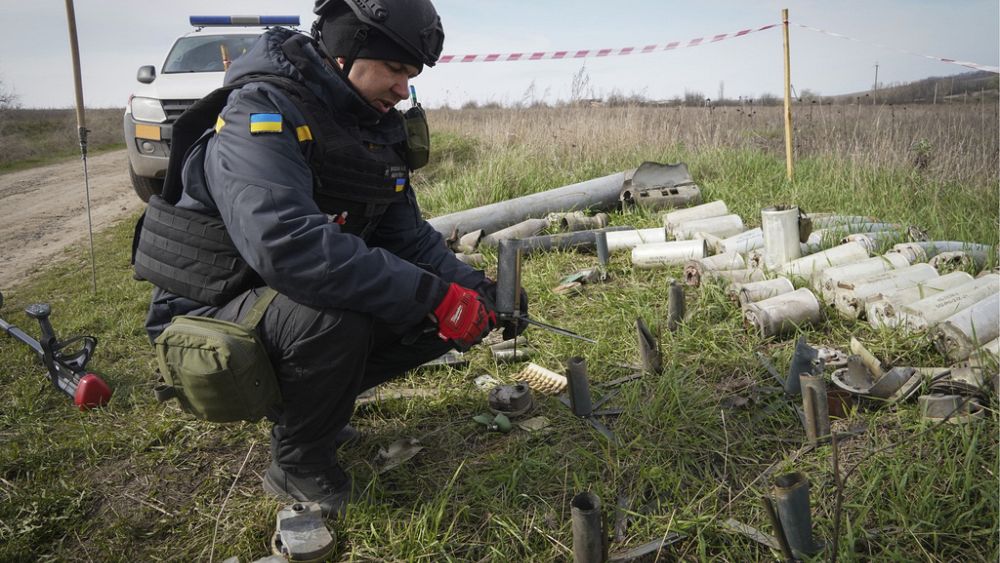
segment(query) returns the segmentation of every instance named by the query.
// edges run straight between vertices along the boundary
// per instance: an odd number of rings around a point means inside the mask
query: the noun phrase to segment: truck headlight
[[[161,123],[167,120],[160,100],[152,98],[138,97],[133,97],[131,101],[131,109],[134,120]]]

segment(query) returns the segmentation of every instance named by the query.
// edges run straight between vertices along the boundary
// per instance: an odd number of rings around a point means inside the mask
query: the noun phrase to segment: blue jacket
[[[391,205],[368,242],[344,232],[313,201],[313,175],[303,151],[307,150],[296,131],[305,121],[301,112],[280,89],[268,83],[251,83],[231,93],[212,138],[191,148],[183,166],[183,193],[176,206],[220,217],[242,257],[268,285],[296,302],[317,308],[344,309],[370,314],[376,319],[397,326],[400,333],[428,317],[451,281],[472,289],[484,282],[484,275],[456,259],[439,234],[422,219],[412,187],[407,185],[405,200]],[[349,119],[360,143],[390,146],[406,138],[402,118],[395,109],[383,115],[373,108],[317,53],[307,36],[285,29],[275,29],[264,33],[249,52],[235,60],[226,75],[227,84],[250,74],[282,75],[304,84],[339,117]],[[155,288],[146,325],[151,339],[156,337],[176,314],[213,315],[216,308]],[[251,114],[278,114],[282,116],[281,133],[250,134]],[[292,65],[281,49],[283,41],[301,41],[308,65]]]

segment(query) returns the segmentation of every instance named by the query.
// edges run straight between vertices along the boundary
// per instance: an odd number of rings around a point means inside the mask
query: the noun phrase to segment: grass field
[[[0,109],[0,173],[26,168],[80,155],[79,136],[75,112],[71,109]],[[88,153],[124,148],[122,118],[123,108],[86,109],[85,116],[88,132]]]
[[[551,292],[562,276],[597,263],[592,255],[556,252],[531,256],[524,264],[524,279],[535,317],[599,340],[594,347],[532,328],[527,333],[538,353],[533,361],[560,372],[571,355],[587,358],[592,388],[632,372],[620,365],[638,362],[633,323],[641,316],[662,339],[664,372],[624,384],[611,404],[625,411],[612,425],[622,443],[615,448],[553,399],[542,400],[535,411],[552,422],[545,432],[488,433],[470,418],[487,410],[485,396],[471,381],[483,372],[510,382],[520,366],[495,365],[486,350],[475,349],[466,368],[416,372],[393,387],[436,389],[435,398],[385,401],[359,408],[353,422],[365,434],[360,443],[342,451],[342,460],[366,495],[336,526],[339,561],[571,561],[570,499],[580,491],[594,491],[610,511],[622,499],[628,524],[612,552],[678,532],[686,536],[663,552],[659,561],[749,561],[774,559],[770,550],[722,526],[731,518],[771,533],[761,502],[775,475],[801,470],[811,481],[814,534],[829,545],[836,541],[840,560],[996,561],[998,557],[998,413],[994,397],[983,420],[967,425],[927,426],[912,403],[892,408],[864,408],[834,426],[853,435],[839,443],[840,475],[846,479],[839,537],[834,538],[836,488],[829,445],[809,450],[796,416],[781,397],[762,389],[773,384],[754,356],[763,350],[781,370],[787,365],[795,339],[764,341],[743,328],[738,310],[715,284],[687,290],[687,319],[675,333],[665,330],[667,285],[681,270],[633,271],[626,254],[613,256],[610,281],[573,298]],[[154,360],[142,327],[150,286],[132,280],[128,262],[132,224],[129,220],[96,236],[99,290],[90,292],[88,255],[80,248],[31,281],[7,291],[3,317],[36,334],[21,311],[31,301],[49,301],[59,334],[96,334],[101,341],[92,364],[116,390],[109,408],[81,414],[44,382],[43,371],[26,348],[0,336],[0,541],[1,561],[219,561],[236,554],[244,563],[265,556],[279,503],[263,495],[259,480],[269,461],[267,424],[215,425],[194,420],[173,406],[159,406],[152,397]],[[760,207],[793,202],[810,211],[836,211],[919,225],[934,238],[998,244],[998,123],[996,106],[898,107],[809,106],[796,109],[797,161],[795,182],[786,181],[780,109],[620,108],[432,111],[435,156],[416,182],[425,214],[437,215],[633,168],[645,160],[687,163],[706,200],[722,199],[750,225],[758,225]],[[803,332],[811,343],[845,349],[855,335],[883,360],[896,365],[943,365],[943,359],[925,339],[833,318]],[[379,474],[374,463],[379,450],[400,438],[418,438],[426,449],[401,467]],[[642,211],[611,215],[613,224],[660,226],[659,215]]]

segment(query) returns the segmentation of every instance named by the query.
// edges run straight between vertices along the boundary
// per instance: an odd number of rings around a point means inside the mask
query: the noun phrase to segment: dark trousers
[[[298,304],[279,294],[270,305],[257,329],[277,374],[282,397],[282,406],[271,432],[272,457],[282,469],[302,474],[322,471],[337,464],[334,435],[350,421],[356,398],[361,392],[404,374],[408,371],[447,352],[452,345],[440,339],[434,331],[425,333],[415,339],[399,335],[399,327],[388,327],[365,314],[347,310],[317,309]],[[240,295],[218,310],[214,318],[233,322],[240,321],[255,301],[261,289],[254,289]]]

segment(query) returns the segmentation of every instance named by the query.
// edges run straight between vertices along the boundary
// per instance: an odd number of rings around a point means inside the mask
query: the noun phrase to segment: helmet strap
[[[367,26],[362,26],[354,34],[354,41],[350,51],[344,59],[343,72],[345,78],[349,76],[350,71],[360,51],[367,41],[369,29]]]

